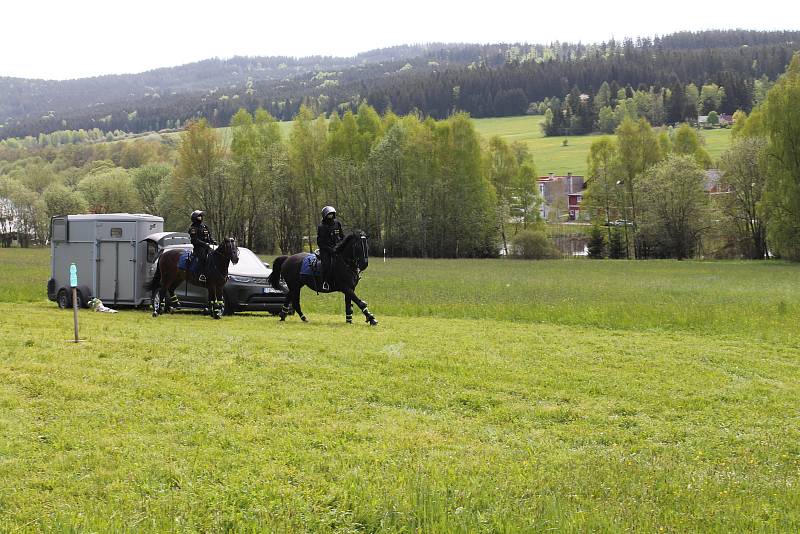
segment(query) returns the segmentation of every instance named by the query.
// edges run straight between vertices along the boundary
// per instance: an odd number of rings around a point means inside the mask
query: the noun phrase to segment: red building
[[[539,191],[543,201],[540,211],[541,217],[546,220],[565,220],[574,221],[581,219],[580,208],[585,187],[584,177],[570,173],[565,176],[558,176],[552,173],[547,176],[542,176],[538,179]]]

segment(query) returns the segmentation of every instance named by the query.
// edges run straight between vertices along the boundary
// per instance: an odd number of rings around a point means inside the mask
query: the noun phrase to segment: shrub
[[[592,259],[603,259],[605,256],[605,239],[601,228],[595,224],[591,230],[588,246],[588,257]]]
[[[560,258],[561,254],[542,230],[524,230],[515,236],[513,240],[513,254],[517,257],[527,259],[549,259]]]

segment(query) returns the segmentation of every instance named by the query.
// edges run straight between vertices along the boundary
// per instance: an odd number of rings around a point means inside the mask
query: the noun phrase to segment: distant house
[[[734,115],[721,113],[720,115],[719,113],[719,121],[720,125],[730,125],[735,123],[735,121],[733,116]]]
[[[728,126],[735,123],[732,115],[728,114],[720,113],[718,116],[718,126]],[[708,119],[708,115],[699,115],[697,121],[698,127],[709,127]]]
[[[729,187],[725,187],[721,182],[722,174],[719,169],[707,169],[704,182],[704,191],[710,195],[723,194],[729,193],[731,191]]]
[[[540,216],[545,220],[553,220],[557,221],[564,220],[573,221],[581,219],[581,206],[585,185],[584,177],[570,173],[565,176],[559,176],[551,173],[546,176],[541,176],[538,180],[539,192],[543,200],[540,210]]]

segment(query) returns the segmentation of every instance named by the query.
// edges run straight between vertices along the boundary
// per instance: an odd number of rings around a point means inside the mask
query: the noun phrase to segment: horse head
[[[234,237],[228,237],[223,240],[223,244],[218,247],[217,252],[225,258],[229,259],[229,261],[235,265],[239,262],[239,251]]]
[[[343,257],[346,261],[351,262],[361,271],[367,270],[368,264],[368,245],[366,233],[360,230],[355,230],[345,237],[345,238],[337,247],[337,253]]]

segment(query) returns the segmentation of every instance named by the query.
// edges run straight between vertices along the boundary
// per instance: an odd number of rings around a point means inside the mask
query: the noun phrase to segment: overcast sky
[[[356,0],[213,1],[156,0],[41,0],[3,2],[0,18],[0,76],[61,79],[142,71],[216,57],[224,58],[236,55],[353,55],[359,52],[401,44],[431,42],[513,42],[548,43],[556,40],[588,43],[626,37],[662,35],[683,30],[722,29],[800,29],[800,0],[779,0],[708,2],[677,0],[638,2],[608,2],[576,0],[558,2],[524,1],[487,2],[420,0],[399,0],[391,2]]]

